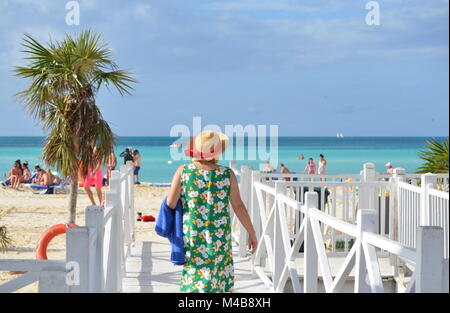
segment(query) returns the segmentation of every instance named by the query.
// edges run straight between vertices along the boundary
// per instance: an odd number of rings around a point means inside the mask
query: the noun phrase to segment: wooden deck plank
[[[182,267],[173,265],[169,260],[171,250],[169,243],[159,242],[149,242],[137,242],[133,245],[130,256],[127,260],[125,277],[123,279],[123,292],[129,292],[133,293],[140,292],[179,292],[179,284]],[[235,277],[236,279],[234,292],[239,293],[255,292],[262,293],[271,292],[265,286],[261,280],[251,274],[251,257],[241,258],[237,256],[237,247],[234,247]]]

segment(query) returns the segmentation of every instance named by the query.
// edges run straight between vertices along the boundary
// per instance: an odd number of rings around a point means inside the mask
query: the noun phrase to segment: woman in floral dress
[[[167,201],[168,207],[175,208],[180,196],[183,203],[183,230],[186,262],[183,268],[180,285],[180,290],[184,292],[232,292],[234,284],[234,270],[232,254],[230,204],[249,235],[249,247],[254,254],[257,246],[257,242],[255,232],[245,206],[240,198],[239,189],[236,177],[231,169],[217,164],[218,160],[227,147],[228,139],[225,134],[209,131],[205,131],[196,136],[191,142],[186,154],[193,158],[193,162],[179,167],[173,178],[172,185]]]

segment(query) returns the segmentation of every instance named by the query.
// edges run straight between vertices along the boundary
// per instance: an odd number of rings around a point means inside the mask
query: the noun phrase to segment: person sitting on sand
[[[313,158],[309,158],[308,163],[305,168],[304,172],[308,172],[308,174],[316,174],[316,166],[313,160]]]
[[[19,188],[20,184],[22,181],[23,172],[22,167],[20,160],[16,160],[11,170],[10,171],[8,176],[9,176],[10,183],[12,188],[17,190]]]
[[[183,233],[185,252],[185,262],[182,270],[180,284],[180,292],[195,292],[218,293],[232,292],[234,284],[234,273],[232,241],[232,236],[230,211],[233,210],[249,235],[248,243],[252,253],[255,253],[257,245],[257,237],[247,210],[240,196],[238,181],[232,169],[218,165],[218,161],[228,145],[228,137],[224,134],[211,131],[204,131],[191,140],[189,148],[185,151],[186,155],[192,158],[192,162],[181,166],[175,171],[166,203],[171,209],[176,209],[180,198],[183,205],[182,211],[183,217]]]
[[[50,170],[46,171],[45,171],[41,169],[39,183],[39,185],[49,187],[53,185],[53,181],[52,176],[54,175],[52,175]],[[50,171],[50,175],[49,173]]]
[[[49,169],[47,172],[49,179],[49,180],[52,184],[53,185],[59,185],[62,181],[62,179],[56,175],[54,175],[52,171]]]
[[[42,176],[44,173],[44,171],[39,167],[41,166],[37,165],[35,167],[35,171],[33,173],[31,177],[31,180],[32,184],[39,184]]]
[[[28,163],[26,160],[22,165],[23,174],[22,179],[22,183],[29,184],[27,183],[31,183],[31,173],[28,167]]]

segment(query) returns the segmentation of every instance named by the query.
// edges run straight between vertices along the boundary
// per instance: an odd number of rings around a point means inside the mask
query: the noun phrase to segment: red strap
[[[214,147],[213,152],[204,152],[198,151],[195,147],[190,149],[185,150],[185,156],[192,157],[200,158],[201,159],[212,158],[217,152],[222,143],[220,140],[219,143]],[[191,142],[191,146],[193,146],[192,141]]]

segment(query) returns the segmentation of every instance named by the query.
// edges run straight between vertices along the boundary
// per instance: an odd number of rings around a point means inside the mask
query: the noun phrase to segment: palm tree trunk
[[[78,188],[78,173],[74,173],[76,174],[72,174],[69,202],[69,210],[70,214],[69,219],[69,223],[76,223],[76,208],[77,204]]]

